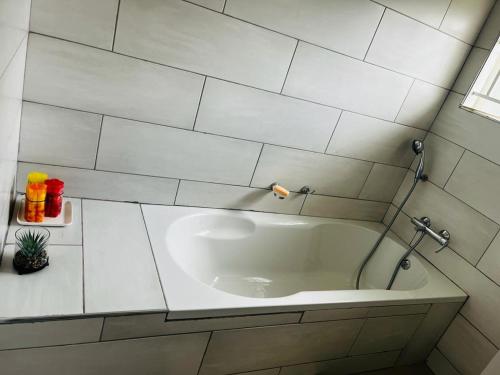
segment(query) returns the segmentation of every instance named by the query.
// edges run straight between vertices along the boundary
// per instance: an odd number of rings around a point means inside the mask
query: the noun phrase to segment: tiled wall
[[[469,1],[453,0],[414,1],[268,0],[33,0],[22,122],[18,189],[22,191],[26,173],[36,167],[66,180],[66,194],[90,198],[243,209],[381,221],[412,160],[409,140],[424,137],[455,79],[494,0]],[[295,192],[286,201],[278,201],[265,189],[276,180]],[[317,191],[309,197],[297,193],[306,184]]]
[[[16,168],[19,138],[19,133],[22,99],[22,93],[26,54],[26,50],[30,5],[31,0],[0,0],[0,255],[1,257],[9,217],[9,213],[15,184]]]
[[[467,293],[470,297],[428,360],[430,366],[437,375],[459,374],[466,375],[479,375],[500,348],[500,324],[498,318],[500,307],[500,202],[499,194],[500,178],[500,124],[463,110],[458,107],[481,66],[498,37],[500,30],[500,3],[497,2],[448,97],[430,130],[425,142],[428,155],[426,169],[430,180],[419,185],[403,210],[405,214],[396,223],[394,231],[404,239],[409,240],[414,233],[407,216],[429,216],[435,229],[447,228],[452,234],[449,248],[435,255],[437,244],[429,240],[421,246],[420,253],[430,261]],[[410,185],[411,172],[393,201],[397,205]],[[386,219],[395,212],[392,206]]]

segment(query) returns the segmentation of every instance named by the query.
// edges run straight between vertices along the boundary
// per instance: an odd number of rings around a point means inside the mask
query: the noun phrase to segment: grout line
[[[201,106],[202,99],[204,92],[205,87],[207,79],[207,76],[205,76],[203,82],[202,88],[200,93],[200,97],[199,99],[197,108],[194,120],[192,129],[191,130],[195,131],[196,124],[198,116],[199,111]]]
[[[304,198],[299,211],[298,214],[298,215],[302,215],[303,208],[305,204],[306,200],[311,194],[305,194]]]
[[[496,233],[493,237],[479,259],[478,260],[473,266],[481,272],[482,272],[478,267],[479,264],[483,258],[490,248],[491,246],[498,236],[500,232],[500,226]],[[493,279],[490,280],[494,281],[496,283]],[[486,274],[484,275],[488,277]]]
[[[168,305],[167,303],[165,290],[163,284],[163,282],[160,276],[160,272],[158,267],[156,258],[153,249],[153,247],[150,236],[143,210],[142,205],[143,204],[139,204],[139,208],[141,213],[142,221],[147,235],[148,241],[150,248],[150,250],[153,260],[155,266],[157,279],[160,286],[162,292],[163,298],[165,305],[165,307],[168,311]]]
[[[452,0],[449,0],[449,3],[443,16],[443,18],[442,18],[438,27],[438,30],[442,31],[440,29],[449,10],[451,6],[452,2]]]
[[[181,180],[179,179],[177,183],[177,187],[173,202],[174,207],[176,204],[178,193],[180,188]]]
[[[297,39],[296,45],[291,58],[290,61],[285,77],[280,91],[280,94],[282,94],[291,68],[299,43],[299,40]]]
[[[84,214],[83,203],[84,199],[81,199],[80,203],[80,207],[81,233],[82,239],[81,243],[82,261],[82,299],[83,297],[82,305],[83,313],[84,315],[86,311],[85,300],[85,260],[84,227]]]
[[[373,171],[375,164],[376,163],[372,163],[370,170],[365,178],[365,179],[357,195],[356,194],[357,199],[360,199],[360,196],[363,191],[364,188],[369,178]]]
[[[371,47],[377,33],[383,18],[387,9],[385,6],[384,8],[378,23],[376,27],[370,42],[362,60],[363,61],[365,61],[369,51]]]
[[[487,336],[485,332],[482,331],[472,322],[464,315],[462,314],[461,309],[457,315],[459,315],[471,325],[483,338],[487,341],[497,350],[499,350],[499,349],[492,340]]]
[[[449,181],[457,168],[466,152],[466,149],[464,149],[461,154],[457,162],[453,168],[450,174],[447,178],[442,188],[441,189],[446,192],[448,192],[446,189],[446,187]]]
[[[199,367],[197,373],[197,375],[199,375],[203,365],[204,360],[210,344],[214,331],[210,331],[210,334],[208,338],[205,350],[200,361]]]
[[[223,8],[221,13],[224,14],[227,3],[227,0],[224,0],[224,3]]]
[[[344,110],[340,110],[340,113],[335,123],[331,134],[327,144],[325,148],[324,153],[326,154],[332,140],[335,132],[341,119],[342,115],[344,112]]]
[[[414,79],[411,84],[406,95],[403,100],[397,113],[395,117],[393,122],[396,123],[396,120],[400,114],[404,106],[404,105],[408,98],[414,85],[416,81],[416,79]],[[422,130],[426,131],[427,134],[427,130],[421,129]]]
[[[115,24],[113,38],[111,49],[111,51],[114,51],[115,44],[116,38],[117,29],[118,25],[119,13],[120,12],[121,0],[118,0],[117,11],[115,20]]]
[[[101,136],[103,127],[103,123],[104,115],[101,115],[100,128],[98,136],[98,140],[97,144],[95,160],[94,166],[94,170],[96,170],[99,150],[101,140]]]
[[[357,333],[352,343],[349,348],[346,352],[347,353],[347,357],[353,356],[351,353],[355,345],[359,339],[361,335],[363,330],[365,327],[367,323],[369,318],[365,316],[364,318],[360,318],[364,320],[363,321],[358,332]]]
[[[440,353],[445,359],[448,363],[452,369],[453,369],[458,373],[456,374],[462,375],[462,372],[458,370],[448,357],[439,349],[438,345],[439,341],[434,347],[433,349],[434,349]],[[441,337],[445,335],[443,333],[443,335]],[[451,323],[450,324],[451,326]]]
[[[99,342],[102,342],[103,333],[104,329],[105,321],[106,321],[106,317],[101,318],[103,319],[102,325],[101,327],[101,331],[99,337]]]
[[[261,156],[263,152],[264,146],[265,144],[263,143],[256,162],[255,165],[250,181],[248,185],[248,187],[252,187],[253,180],[259,163]],[[271,185],[273,182],[270,182]],[[273,181],[275,182],[277,181]],[[266,190],[268,190],[267,188]]]

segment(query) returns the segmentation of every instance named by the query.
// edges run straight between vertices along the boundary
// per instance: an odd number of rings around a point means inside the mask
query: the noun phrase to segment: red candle
[[[48,179],[44,182],[47,186],[47,191],[45,203],[45,217],[58,217],[62,210],[62,206],[64,189],[64,182],[58,179]]]

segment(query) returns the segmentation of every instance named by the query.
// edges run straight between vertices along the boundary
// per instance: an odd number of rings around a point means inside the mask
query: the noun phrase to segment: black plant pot
[[[20,275],[27,274],[39,271],[49,265],[49,258],[45,249],[39,256],[35,257],[27,257],[23,255],[21,251],[17,251],[14,257],[13,261],[13,265],[16,270]]]

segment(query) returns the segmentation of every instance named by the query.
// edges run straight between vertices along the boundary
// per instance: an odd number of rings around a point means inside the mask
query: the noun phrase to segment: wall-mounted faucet
[[[431,222],[428,217],[423,217],[419,219],[414,216],[410,221],[415,225],[415,229],[428,235],[440,244],[442,247],[435,252],[439,252],[443,250],[449,243],[451,236],[447,230],[443,229],[437,233],[432,229],[430,228]]]

